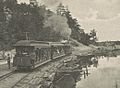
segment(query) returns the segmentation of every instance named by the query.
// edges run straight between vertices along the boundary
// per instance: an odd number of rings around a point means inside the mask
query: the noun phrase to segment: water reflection
[[[120,88],[120,75],[119,77],[120,73],[120,56],[115,57],[113,56],[101,56],[100,58],[99,56],[98,63],[98,68],[94,67],[94,65],[90,65],[92,66],[88,67],[88,70],[90,74],[88,77],[87,76],[85,80],[83,75],[82,78],[82,80],[78,82],[77,83],[76,88]],[[93,57],[92,59],[94,59]]]

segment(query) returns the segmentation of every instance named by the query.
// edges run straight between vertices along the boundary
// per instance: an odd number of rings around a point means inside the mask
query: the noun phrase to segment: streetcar
[[[70,44],[69,43],[55,42],[40,41],[30,40],[20,40],[22,41],[18,41],[14,46],[16,51],[15,57],[13,59],[13,66],[17,68],[18,69],[22,69],[26,68],[29,69],[27,68],[33,69],[41,65],[49,62],[50,61],[63,56],[67,55],[72,53]]]

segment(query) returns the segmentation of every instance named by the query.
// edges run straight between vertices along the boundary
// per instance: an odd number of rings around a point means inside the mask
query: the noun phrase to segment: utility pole
[[[26,36],[26,40],[29,40],[28,34],[30,33],[28,32],[24,32]]]
[[[116,80],[115,83],[115,88],[118,88],[118,85]]]

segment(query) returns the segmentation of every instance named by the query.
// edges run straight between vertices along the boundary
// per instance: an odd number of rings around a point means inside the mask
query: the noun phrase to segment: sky
[[[120,0],[37,0],[40,4],[44,4],[48,7],[47,8],[53,9],[51,10],[55,11],[56,7],[59,3],[63,3],[66,6],[68,6],[68,8],[70,11],[73,17],[77,18],[78,21],[82,28],[84,28],[86,32],[88,32],[93,29],[95,29],[97,32],[97,34],[99,41],[114,40],[120,40]],[[30,1],[28,0],[18,0],[19,4],[20,2],[24,2],[28,3]]]

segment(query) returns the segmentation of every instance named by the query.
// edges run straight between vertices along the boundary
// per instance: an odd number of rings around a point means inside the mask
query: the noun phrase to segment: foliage
[[[91,43],[94,43],[95,44],[97,40],[96,32],[94,28],[93,30],[90,31],[90,39]]]
[[[63,39],[69,39],[69,37],[71,37],[84,44],[88,45],[92,42],[95,42],[96,40],[96,35],[95,31],[91,31],[91,33],[89,34],[85,33],[83,28],[82,30],[81,27],[78,22],[76,18],[73,18],[68,8],[65,8],[61,3],[57,8],[56,14],[50,10],[45,8],[47,7],[44,5],[38,6],[38,4],[29,4],[23,3],[19,4],[18,5],[17,0],[0,0],[0,49],[4,50],[9,49],[11,49],[11,46],[17,41],[25,39],[28,37],[28,39],[33,40],[53,41],[59,41]],[[91,40],[89,39],[94,38]]]
[[[53,31],[52,36],[49,37],[51,37],[56,35],[57,33],[57,36],[53,38],[57,38],[54,40],[60,41],[64,39],[68,39],[71,33],[71,29],[68,27],[67,20],[66,18],[59,15],[54,15],[50,17],[49,17],[46,23],[45,24],[46,27],[50,27],[49,28],[51,31],[52,33]]]
[[[77,19],[72,17],[71,12],[67,9],[69,8],[64,8],[66,7],[61,4],[63,3],[60,3],[57,8],[56,13],[57,11],[57,15],[59,15],[63,16],[67,18],[67,22],[69,26],[70,30],[71,28],[71,33],[70,37],[77,40],[78,41],[86,45],[89,45],[91,43],[95,43],[97,39],[96,35],[96,31],[94,30],[91,31],[90,34],[85,33],[84,30],[85,29],[82,29],[77,20]]]
[[[1,2],[0,0],[0,11],[1,9],[0,13],[3,13],[1,14],[0,15],[0,44],[1,42],[0,46],[8,49],[11,46],[17,41],[22,39],[26,39],[26,32],[28,33],[29,39],[40,40],[41,36],[40,33],[41,33],[43,29],[44,17],[45,9],[41,7],[35,6],[28,4],[25,3],[17,4],[17,1],[15,0],[8,0]],[[44,10],[44,14],[43,12]]]

